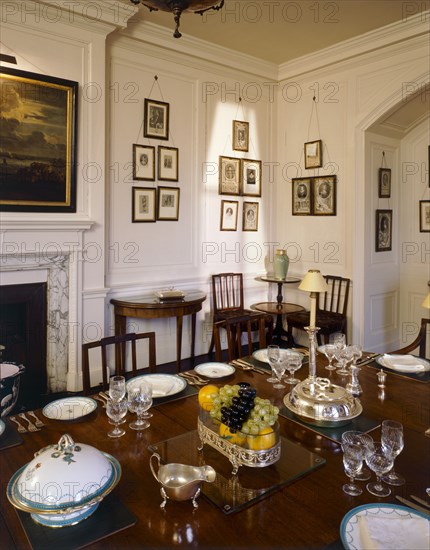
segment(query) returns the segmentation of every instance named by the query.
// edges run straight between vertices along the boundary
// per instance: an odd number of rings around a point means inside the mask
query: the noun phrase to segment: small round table
[[[288,332],[283,329],[282,316],[301,311],[305,311],[305,308],[297,304],[287,303],[283,301],[283,284],[290,284],[299,283],[302,279],[295,277],[287,277],[284,279],[278,279],[273,276],[268,275],[258,277],[255,279],[262,282],[275,283],[278,285],[277,302],[262,302],[252,305],[251,308],[252,309],[277,316],[275,327],[275,339],[280,344],[284,342],[281,336],[287,336],[287,345],[290,347],[295,344]]]

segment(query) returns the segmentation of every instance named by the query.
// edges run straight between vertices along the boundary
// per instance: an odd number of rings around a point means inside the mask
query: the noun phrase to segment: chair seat
[[[320,329],[320,333],[330,333],[339,331],[343,328],[345,320],[344,316],[341,314],[333,312],[317,311],[316,316],[316,324]],[[298,327],[309,326],[310,320],[310,312],[299,312],[288,315],[287,320],[289,327]]]

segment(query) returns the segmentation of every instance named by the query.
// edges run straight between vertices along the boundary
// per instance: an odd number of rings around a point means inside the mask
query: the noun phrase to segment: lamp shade
[[[430,292],[429,292],[424,300],[421,305],[424,308],[430,309]]]
[[[325,280],[321,274],[319,270],[309,270],[300,284],[298,288],[301,290],[309,292],[328,292],[328,286]]]

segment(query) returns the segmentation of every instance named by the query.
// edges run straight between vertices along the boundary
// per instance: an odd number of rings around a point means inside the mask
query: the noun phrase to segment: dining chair
[[[125,375],[127,366],[126,355],[127,342],[131,345],[131,372],[134,377],[137,373],[137,361],[136,342],[140,340],[148,340],[148,365],[150,372],[155,372],[156,366],[156,347],[155,332],[148,332],[146,333],[130,333],[122,335],[106,337],[96,341],[87,343],[82,345],[82,367],[83,389],[84,395],[88,395],[91,390],[90,375],[90,350],[96,348],[100,348],[102,371],[103,380],[101,386],[101,390],[107,390],[109,386],[108,372],[110,372],[108,357],[110,346],[115,346],[115,375]]]
[[[418,348],[418,353],[419,357],[425,359],[426,357],[426,344],[428,328],[430,328],[430,319],[422,318],[421,323],[420,329],[417,336],[415,340],[408,345],[404,347],[394,351],[390,352],[390,354],[408,354],[414,351]]]
[[[319,293],[317,305],[316,318],[316,324],[320,329],[317,334],[318,343],[322,344],[322,336],[326,344],[329,339],[329,335],[336,332],[342,332],[347,336],[347,312],[350,283],[350,279],[331,275],[324,276],[328,286],[328,291],[324,293]],[[303,311],[287,315],[288,330],[289,338],[293,338],[292,333],[293,329],[305,331],[305,327],[310,325],[310,312]]]
[[[220,321],[232,319],[237,319],[243,316],[252,316],[258,318],[261,313],[249,309],[245,309],[244,304],[244,298],[243,277],[242,273],[222,273],[212,275],[212,291],[213,313],[213,321],[214,325]],[[214,348],[214,331],[212,331],[211,340],[208,353],[211,354]],[[273,325],[273,318],[270,316],[266,316],[266,321],[267,325]]]
[[[220,329],[226,330],[228,350],[228,360],[230,361],[253,353],[254,345],[257,344],[259,349],[264,349],[271,343],[273,331],[273,323],[267,323],[267,319],[268,315],[261,313],[255,314],[254,311],[252,315],[245,314],[239,317],[227,319],[214,323],[214,334],[215,356],[217,361],[222,361],[222,347]],[[258,340],[254,343],[253,336],[254,332],[258,332]],[[243,352],[246,346],[247,351]]]

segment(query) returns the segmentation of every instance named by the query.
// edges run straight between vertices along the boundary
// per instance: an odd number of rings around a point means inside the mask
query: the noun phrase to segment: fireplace
[[[25,404],[30,407],[34,399],[39,396],[47,393],[47,283],[43,282],[34,283],[0,286],[0,344],[4,346],[2,361],[15,363],[24,365],[25,371],[22,376],[18,404]]]

